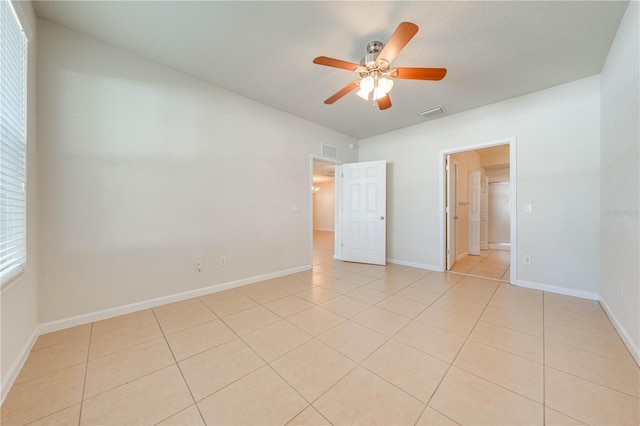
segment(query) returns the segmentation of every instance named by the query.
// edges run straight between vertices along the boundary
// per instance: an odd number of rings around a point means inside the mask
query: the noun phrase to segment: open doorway
[[[336,210],[335,173],[336,164],[326,161],[312,158],[312,218],[311,222],[312,228],[312,262],[313,266],[333,260],[335,255]]]
[[[515,177],[511,142],[444,153],[445,166],[443,207],[445,212],[444,270],[488,278],[510,281],[512,276],[511,264],[515,248],[515,220],[513,220],[515,202]]]

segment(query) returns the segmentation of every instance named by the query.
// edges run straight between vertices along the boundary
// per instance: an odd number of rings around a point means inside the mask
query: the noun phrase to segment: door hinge
[[[445,207],[445,211],[446,213],[450,213],[450,207],[446,206],[448,207]]]
[[[446,249],[445,252],[446,255],[449,255],[450,254],[450,250],[448,249]]]

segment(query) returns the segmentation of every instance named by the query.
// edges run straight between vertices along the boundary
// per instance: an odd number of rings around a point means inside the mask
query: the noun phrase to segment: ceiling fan
[[[417,25],[409,22],[404,22],[399,24],[386,45],[378,41],[374,41],[368,44],[365,57],[357,64],[323,56],[316,57],[312,63],[353,71],[359,74],[360,78],[346,86],[324,101],[325,104],[332,104],[358,87],[357,95],[366,100],[374,100],[381,111],[391,107],[391,102],[388,94],[392,87],[395,79],[434,80],[442,80],[448,71],[444,68],[391,68],[390,64],[404,47],[415,35],[418,31]]]

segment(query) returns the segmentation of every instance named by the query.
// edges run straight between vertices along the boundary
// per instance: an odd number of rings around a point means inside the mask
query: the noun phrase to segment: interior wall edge
[[[27,360],[27,359],[40,333],[37,325],[33,330],[28,340],[26,341],[24,346],[18,357],[14,360],[13,364],[9,367],[5,377],[1,377],[0,405],[3,403],[10,390]]]
[[[636,345],[630,335],[615,314],[604,298],[601,297],[599,300],[600,304],[611,322],[615,328],[618,334],[634,359],[640,368],[640,347]]]
[[[235,288],[241,286],[296,273],[311,270],[312,265],[305,265],[298,267],[279,271],[214,285],[189,291],[133,303],[121,306],[52,321],[40,324],[36,327],[37,335],[53,332],[76,326],[81,325],[122,315],[171,303]]]

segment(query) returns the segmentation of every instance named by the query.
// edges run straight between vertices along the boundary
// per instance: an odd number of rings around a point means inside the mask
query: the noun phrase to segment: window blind
[[[2,285],[23,270],[26,262],[26,77],[27,39],[9,0],[0,0],[0,138],[1,142],[0,159],[0,276]]]

